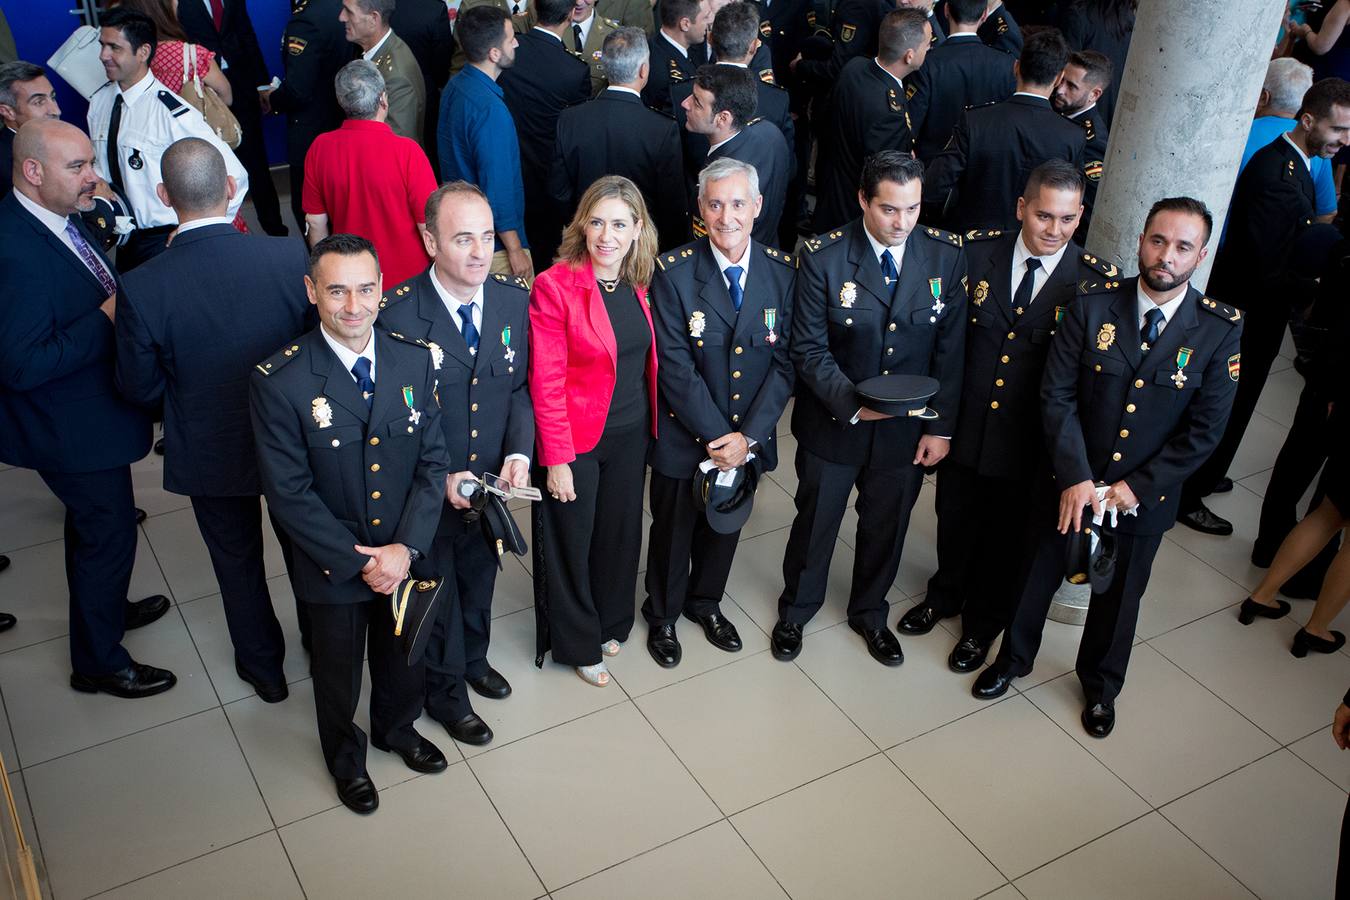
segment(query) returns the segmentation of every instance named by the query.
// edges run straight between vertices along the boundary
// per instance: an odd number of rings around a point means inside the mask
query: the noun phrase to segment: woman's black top
[[[620,282],[614,291],[608,293],[602,283],[600,291],[615,336],[617,348],[617,368],[615,386],[604,430],[632,427],[645,422],[649,413],[649,396],[645,370],[647,357],[651,343],[651,332],[634,288],[626,282]]]

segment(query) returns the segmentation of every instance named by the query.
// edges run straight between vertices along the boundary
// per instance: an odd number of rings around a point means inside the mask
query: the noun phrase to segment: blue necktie
[[[890,296],[893,300],[898,282],[898,270],[889,249],[885,249],[882,253],[880,257],[882,272],[885,279],[885,283]]]
[[[480,337],[477,329],[473,322],[473,303],[460,304],[459,311],[461,322],[461,332],[471,353],[476,355]]]
[[[741,308],[743,300],[743,290],[740,280],[743,271],[742,267],[736,266],[730,266],[725,269],[724,273],[728,281],[728,289],[735,309],[738,313]]]
[[[371,361],[365,357],[359,357],[352,367],[351,372],[355,376],[358,387],[362,393],[368,409],[372,406],[375,385],[371,377]]]
[[[1164,320],[1164,312],[1156,306],[1145,313],[1145,322],[1146,326],[1143,337],[1144,344],[1150,348],[1158,340]]]

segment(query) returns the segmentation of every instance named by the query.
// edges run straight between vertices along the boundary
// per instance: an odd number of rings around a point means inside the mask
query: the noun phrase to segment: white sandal
[[[579,677],[593,686],[600,687],[606,687],[610,680],[610,674],[603,660],[599,663],[594,665],[576,667],[576,671]]]
[[[605,642],[601,645],[602,654],[607,657],[614,657],[618,655],[622,645],[616,640],[612,639]]]

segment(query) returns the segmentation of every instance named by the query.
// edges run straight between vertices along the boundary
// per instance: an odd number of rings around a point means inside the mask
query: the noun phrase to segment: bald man
[[[254,366],[291,338],[312,328],[304,285],[307,258],[302,241],[238,233],[227,210],[238,187],[218,149],[206,140],[185,137],[170,145],[161,158],[162,182],[156,187],[160,200],[173,209],[179,225],[167,249],[127,274],[116,322],[118,387],[127,399],[149,410],[164,407],[164,490],[190,497],[194,514],[210,555],[234,649],[237,675],[267,702],[278,702],[288,695],[282,668],[284,641],[265,579],[259,480],[248,408],[248,377]],[[274,523],[272,527],[289,561],[289,539]]]
[[[56,120],[40,119],[23,124],[14,138],[13,192],[0,201],[0,462],[34,469],[65,507],[65,559],[70,598],[71,687],[80,691],[137,699],[170,689],[177,681],[172,672],[135,662],[121,643],[125,629],[150,623],[167,612],[169,600],[161,594],[132,605],[127,599],[137,542],[129,463],[144,457],[151,445],[150,417],[116,395],[113,372],[114,323],[121,286],[116,271],[79,220],[78,212],[91,206],[96,183],[93,145],[77,127]]]

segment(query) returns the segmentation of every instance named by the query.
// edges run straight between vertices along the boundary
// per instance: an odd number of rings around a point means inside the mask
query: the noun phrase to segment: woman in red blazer
[[[555,662],[572,665],[586,682],[603,687],[610,681],[603,657],[616,655],[634,625],[634,599],[642,533],[642,497],[648,444],[656,434],[657,356],[647,294],[658,246],[655,232],[639,189],[627,178],[606,175],[595,182],[582,197],[576,214],[563,233],[558,262],[537,277],[530,298],[531,355],[529,379],[537,426],[538,461],[548,492],[536,511],[534,539],[536,602],[539,625],[537,664],[551,647]]]

